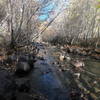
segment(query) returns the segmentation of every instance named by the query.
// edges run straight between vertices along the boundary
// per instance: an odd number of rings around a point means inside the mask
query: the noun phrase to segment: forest
[[[100,100],[100,0],[0,0],[0,100]]]

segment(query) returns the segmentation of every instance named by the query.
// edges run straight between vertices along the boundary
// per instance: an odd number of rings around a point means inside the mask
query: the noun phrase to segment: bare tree
[[[5,5],[4,4],[0,4],[0,23],[6,15],[5,9]]]
[[[78,44],[83,41],[84,41],[84,44],[87,45],[94,45],[95,47],[96,40],[95,42],[93,41],[97,39],[94,38],[98,38],[98,37],[100,33],[98,30],[98,29],[100,25],[98,19],[99,12],[98,11],[96,7],[95,8],[96,1],[92,0],[80,0],[80,3],[79,0],[75,0],[74,2],[75,3],[71,5],[74,5],[70,7],[68,12],[68,10],[65,12],[69,14],[65,15],[63,25],[64,25],[62,30],[64,30],[61,32],[65,34],[66,32],[66,43],[73,44],[77,44],[78,42]]]
[[[37,22],[35,21],[37,21],[36,16],[37,16],[36,13],[39,9],[39,4],[33,0],[8,0],[7,5],[8,5],[7,8],[7,13],[9,16],[7,21],[8,23],[8,27],[10,28],[8,28],[11,34],[11,41],[10,45],[13,49],[16,46],[24,46],[24,45],[29,43],[30,42],[31,42],[33,36],[34,36],[36,29],[37,26],[36,25]]]

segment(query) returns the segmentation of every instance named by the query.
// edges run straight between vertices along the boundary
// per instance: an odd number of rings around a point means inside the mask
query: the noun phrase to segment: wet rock
[[[84,62],[82,61],[77,60],[74,62],[72,62],[72,65],[76,68],[81,68],[85,66]]]
[[[86,53],[88,54],[86,55],[91,56],[93,52],[93,51],[90,51]]]
[[[73,49],[72,52],[73,54],[77,54],[78,50],[78,48],[71,48]]]
[[[26,76],[31,70],[32,69],[28,62],[22,61],[21,61],[17,63],[16,66],[16,70],[15,75],[19,76],[20,77]]]
[[[66,58],[64,54],[60,54],[59,59],[60,61],[64,61]]]
[[[82,51],[78,54],[82,56],[87,56],[88,55],[86,51]]]
[[[73,53],[73,48],[69,48],[69,53]]]
[[[95,53],[97,54],[100,54],[100,49],[95,49]]]
[[[76,54],[81,54],[81,49],[80,48],[76,48]]]
[[[77,78],[78,79],[79,79],[81,74],[79,73],[74,73],[74,74]]]
[[[62,46],[59,48],[62,50],[65,48]]]
[[[66,69],[65,67],[61,69],[63,73],[64,72],[67,71],[67,67]]]
[[[60,68],[57,70],[60,72],[62,72],[62,69]]]
[[[95,85],[99,82],[96,81],[94,81],[93,84]]]
[[[34,55],[30,54],[28,54],[24,55],[26,54],[22,55],[18,58],[18,62],[27,62],[30,66],[32,69],[34,66],[35,61],[36,63],[36,59]]]
[[[71,57],[68,55],[66,55],[66,59],[67,61],[71,61]]]
[[[12,100],[12,99],[14,96],[16,90],[15,85],[16,87],[13,77],[9,74],[10,73],[4,70],[1,70],[0,68],[0,100]]]

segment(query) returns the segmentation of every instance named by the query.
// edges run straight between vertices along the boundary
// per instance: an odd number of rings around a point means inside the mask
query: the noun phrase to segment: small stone
[[[62,46],[59,48],[62,50],[65,48]]]
[[[66,58],[69,62],[71,59],[71,57],[67,56]]]
[[[92,51],[90,51],[89,50],[88,55],[91,55],[92,53]]]
[[[82,61],[77,60],[74,62],[72,62],[72,65],[76,68],[80,68],[85,66],[84,62]]]
[[[82,51],[81,54],[83,56],[87,56],[87,55],[86,51]]]
[[[59,72],[61,72],[63,70],[59,68]]]
[[[96,85],[97,83],[97,81],[94,81],[93,84]]]
[[[79,80],[81,74],[79,73],[74,73],[75,77],[76,75]]]
[[[59,58],[61,60],[59,61],[64,61],[65,59],[65,55],[63,55],[61,54]]]

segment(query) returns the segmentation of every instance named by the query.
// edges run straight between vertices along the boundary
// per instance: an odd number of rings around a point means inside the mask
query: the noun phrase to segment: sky
[[[45,21],[49,19],[51,19],[59,12],[61,11],[59,10],[62,10],[66,8],[68,4],[68,1],[70,0],[37,0],[42,3],[43,3],[44,6],[41,8],[41,11],[39,17],[40,22],[41,21]]]

